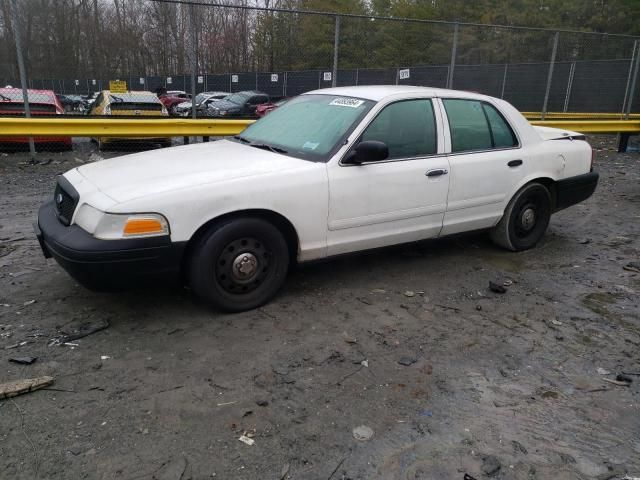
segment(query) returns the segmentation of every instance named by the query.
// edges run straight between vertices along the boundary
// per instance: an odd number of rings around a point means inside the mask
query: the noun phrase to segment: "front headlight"
[[[91,234],[96,238],[104,240],[113,240],[129,238],[138,238],[169,235],[170,231],[168,222],[164,216],[156,213],[132,214],[114,214],[102,212],[84,203],[79,209],[74,220],[76,224]]]

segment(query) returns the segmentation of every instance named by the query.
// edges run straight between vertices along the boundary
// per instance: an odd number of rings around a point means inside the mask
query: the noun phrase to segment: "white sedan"
[[[253,124],[234,138],[124,156],[74,168],[58,178],[54,198],[40,208],[36,231],[46,257],[54,257],[78,282],[95,289],[118,288],[159,277],[172,277],[190,286],[195,293],[221,310],[238,311],[254,308],[270,300],[283,284],[290,265],[335,255],[487,228],[494,242],[514,252],[534,247],[546,231],[552,213],[588,198],[596,188],[598,174],[593,171],[593,151],[580,133],[531,126],[515,108],[503,100],[468,92],[405,86],[364,86],[317,90],[297,97]]]

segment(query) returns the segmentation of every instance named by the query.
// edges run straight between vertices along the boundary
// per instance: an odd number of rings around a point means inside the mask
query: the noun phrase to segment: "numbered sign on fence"
[[[410,69],[402,69],[400,70],[399,71],[399,78],[400,80],[409,79],[410,77]]]
[[[91,80],[92,85],[96,86],[94,85],[96,85],[96,80],[94,79]]]
[[[271,74],[271,82],[278,82],[278,74]]]
[[[125,93],[128,91],[127,86],[127,82],[125,81],[116,80],[114,81],[110,81],[109,84],[109,90],[113,93]]]
[[[75,85],[78,86],[79,86],[79,81],[77,78],[75,81]]]
[[[332,81],[332,72],[324,72],[323,75],[323,80],[326,81]]]
[[[238,83],[239,79],[238,75],[231,75],[231,82],[234,83]]]
[[[199,84],[203,84],[204,82],[204,77],[202,76],[198,76],[197,79],[197,83]]]
[[[140,77],[139,79],[139,83],[142,85],[144,85],[145,81],[144,77]]]
[[[172,77],[167,77],[166,82],[166,83],[170,85],[171,83],[172,85]]]

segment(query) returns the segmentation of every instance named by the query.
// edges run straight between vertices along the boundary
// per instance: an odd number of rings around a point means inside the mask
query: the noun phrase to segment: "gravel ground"
[[[611,138],[591,138],[598,148],[601,183],[591,200],[555,215],[545,238],[535,250],[511,254],[493,246],[482,233],[385,249],[300,267],[288,280],[281,295],[261,309],[231,316],[214,313],[195,301],[187,290],[146,290],[116,294],[97,294],[80,287],[51,260],[45,261],[30,228],[39,205],[52,193],[55,175],[93,159],[90,143],[71,153],[41,154],[37,165],[28,164],[25,154],[0,155],[0,382],[50,375],[56,378],[51,388],[0,401],[0,477],[15,479],[374,479],[483,479],[615,479],[640,475],[640,269],[634,268],[640,258],[640,155],[616,153]],[[108,320],[110,327],[66,345],[55,345],[60,336]],[[631,385],[610,383],[620,372],[633,372]],[[33,365],[9,363],[13,356],[38,356]],[[489,280],[507,285],[504,295],[489,291]],[[360,433],[373,434],[368,440],[355,440],[353,430],[361,425]],[[250,446],[238,440],[244,433],[256,443]]]

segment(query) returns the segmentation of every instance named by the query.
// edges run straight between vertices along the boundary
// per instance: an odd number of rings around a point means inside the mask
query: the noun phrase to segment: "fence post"
[[[456,22],[454,26],[453,39],[452,49],[447,81],[447,88],[452,89],[453,87],[453,81],[457,50],[458,36],[459,28],[459,24]]]
[[[628,120],[631,110],[634,98],[634,93],[635,93],[638,76],[638,74],[640,63],[640,54],[637,54],[635,60],[635,65],[628,98],[625,115],[625,120]]]
[[[23,94],[23,99],[26,119],[31,117],[28,95],[26,72],[22,53],[21,40],[21,29],[20,20],[21,16],[19,14],[16,0],[11,0],[10,4],[11,10],[12,21],[14,32],[18,65],[20,77],[21,86]],[[35,160],[36,151],[33,137],[29,137],[29,149],[32,160]]]
[[[337,83],[338,59],[339,42],[340,28],[340,20],[341,18],[338,14],[335,18],[334,41],[334,49],[332,79],[332,87],[336,87]]]
[[[197,54],[197,37],[195,15],[195,7],[192,3],[190,7],[191,39],[192,43],[192,53],[193,57],[192,62],[191,83],[192,105],[192,118],[196,119],[197,114],[196,99],[196,80],[198,67]]]
[[[627,82],[625,90],[625,95],[623,103],[623,114],[625,119],[627,119],[630,112],[633,100],[633,93],[637,77],[637,58],[640,57],[640,53],[639,49],[640,45],[639,41],[635,39],[629,70]],[[634,86],[631,86],[632,82]]]
[[[554,37],[553,46],[548,75],[545,93],[544,101],[541,114],[541,120],[544,120],[547,112],[548,100],[549,97],[554,68],[559,38],[559,32],[555,32]]]
[[[504,69],[502,84],[501,93],[501,99],[504,99],[504,96],[506,81],[508,69],[508,64],[505,64]]]
[[[575,71],[576,64],[575,60],[571,65],[570,69],[569,76],[566,93],[565,97],[565,101],[563,107],[563,112],[567,112],[571,93],[573,80]]]
[[[355,83],[356,87],[358,85],[359,77],[359,70],[360,69],[356,68],[356,74]]]

